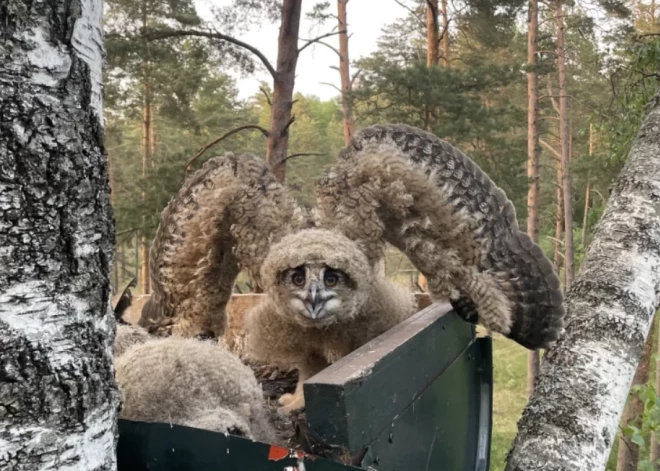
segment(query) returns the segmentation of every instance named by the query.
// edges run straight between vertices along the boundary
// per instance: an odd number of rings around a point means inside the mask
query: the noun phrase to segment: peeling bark
[[[535,390],[518,425],[519,431],[509,455],[506,471],[601,470],[605,467],[632,380],[656,311],[659,307],[660,279],[660,94],[650,104],[650,110],[633,144],[626,163],[614,186],[607,208],[595,233],[577,278],[568,292],[566,303],[567,313],[565,334],[545,356]]]
[[[102,37],[102,2],[98,0],[61,0],[57,2],[5,1],[0,9],[0,213],[0,470],[114,470],[118,397],[112,365],[112,341],[115,320],[110,314],[110,270],[114,241],[114,224],[111,210],[107,165],[103,140],[101,95]]]

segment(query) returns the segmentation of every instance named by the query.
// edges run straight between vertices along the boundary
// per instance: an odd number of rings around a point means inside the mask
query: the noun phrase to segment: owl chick
[[[141,329],[123,325],[118,327],[115,343],[115,362],[116,378],[122,397],[121,417],[130,420],[170,423],[237,435],[270,443],[274,442],[276,435],[268,421],[263,405],[262,391],[251,369],[242,363],[237,357],[213,342],[177,337],[159,338],[151,336]]]
[[[154,294],[143,310],[140,323],[156,332],[173,332],[192,337],[206,330],[221,336],[225,323],[225,309],[239,271],[245,268],[267,296],[246,318],[250,354],[269,362],[299,368],[300,378],[295,394],[281,397],[284,412],[303,407],[302,383],[327,365],[331,359],[341,357],[410,316],[415,309],[412,293],[385,279],[383,265],[386,242],[400,249],[426,278],[433,300],[449,300],[457,314],[468,322],[480,323],[530,349],[547,348],[561,336],[565,309],[559,279],[540,247],[518,228],[514,207],[507,197],[472,160],[447,143],[422,130],[403,125],[388,125],[363,128],[340,154],[336,164],[327,170],[317,184],[317,203],[313,218],[302,210],[275,178],[268,164],[254,156],[229,154],[209,160],[199,171],[192,175],[163,213],[149,259]]]
[[[293,367],[298,369],[299,376],[296,391],[280,398],[281,412],[289,412],[304,407],[303,382],[322,370],[334,359],[342,357],[401,322],[416,311],[415,297],[401,286],[386,279],[381,265],[371,266],[363,252],[353,241],[338,233],[321,229],[306,229],[284,238],[272,247],[262,266],[261,277],[266,287],[267,298],[246,314],[246,324],[248,351],[256,358],[284,368]]]

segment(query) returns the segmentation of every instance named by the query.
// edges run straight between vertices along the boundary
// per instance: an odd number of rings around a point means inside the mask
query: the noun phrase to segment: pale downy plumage
[[[214,342],[183,338],[176,336],[161,338],[151,336],[139,328],[121,325],[117,330],[115,345],[115,360],[116,378],[122,397],[121,418],[139,421],[170,423],[237,435],[272,443],[277,436],[268,421],[264,407],[262,391],[251,369],[245,365],[234,355]]]
[[[399,248],[426,277],[433,299],[449,299],[459,315],[470,322],[479,322],[529,348],[546,348],[560,336],[563,326],[564,308],[558,278],[540,248],[518,229],[514,208],[505,195],[466,155],[429,133],[403,125],[370,126],[357,133],[334,167],[327,170],[317,185],[317,206],[313,219],[300,210],[263,161],[248,155],[236,157],[231,154],[209,160],[200,171],[191,176],[163,214],[153,247],[150,265],[155,294],[143,311],[142,323],[157,331],[168,331],[171,327],[188,336],[210,331],[220,336],[224,325],[224,310],[239,270],[246,267],[268,296],[248,317],[247,323],[249,342],[255,355],[263,360],[299,368],[301,380],[296,395],[282,398],[287,411],[304,406],[301,382],[323,368],[331,355],[344,355],[403,320],[414,311],[413,295],[385,279],[382,265],[386,241]]]

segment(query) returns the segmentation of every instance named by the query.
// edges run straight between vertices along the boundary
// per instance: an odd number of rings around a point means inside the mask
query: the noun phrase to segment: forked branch
[[[265,137],[269,137],[269,131],[260,126],[256,125],[244,125],[231,130],[230,131],[202,146],[192,158],[188,160],[185,167],[184,174],[184,179],[188,172],[191,165],[208,150],[215,145],[227,138],[241,131],[246,130],[259,130]]]

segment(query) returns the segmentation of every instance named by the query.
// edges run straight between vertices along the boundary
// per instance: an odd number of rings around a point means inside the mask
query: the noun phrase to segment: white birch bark
[[[107,161],[104,153],[101,96],[102,38],[102,0],[3,0],[0,5],[0,460],[1,470],[111,470],[116,468],[115,450],[118,397],[112,362],[112,341],[115,321],[110,312],[109,270],[114,246],[114,223],[109,203]]]
[[[567,296],[566,333],[545,356],[535,390],[518,425],[519,431],[508,458],[506,471],[604,470],[633,377],[655,312],[659,308],[660,278],[660,94],[651,103],[649,113],[637,136],[625,165],[614,186],[610,200],[584,260],[582,267]]]

